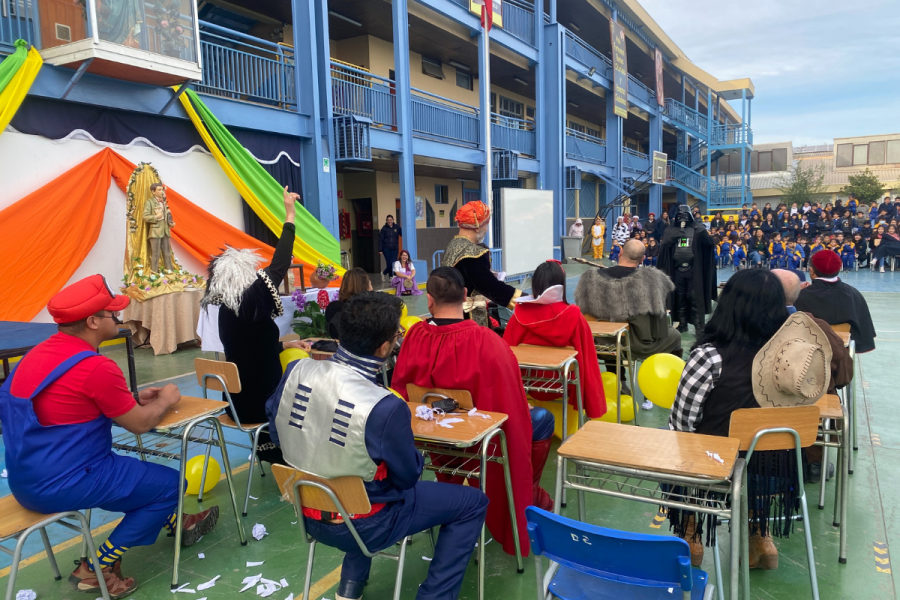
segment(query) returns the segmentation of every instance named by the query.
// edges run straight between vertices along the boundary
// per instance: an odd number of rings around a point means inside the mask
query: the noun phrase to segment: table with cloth
[[[194,341],[197,337],[195,333],[200,314],[200,302],[205,291],[201,289],[194,289],[174,293],[161,295],[142,302],[132,301],[124,310],[121,317],[125,325],[131,330],[138,346],[149,342],[155,355],[169,354],[177,350],[177,344]]]
[[[211,305],[201,312],[196,327],[196,334],[201,340],[201,346],[203,351],[224,353],[224,348],[219,336],[218,323],[219,306]],[[294,314],[297,306],[292,296],[281,296],[284,312],[282,316],[275,319],[281,337],[293,333],[292,324]],[[311,289],[302,294],[307,302],[317,302],[319,293],[323,290]],[[329,302],[337,301],[340,288],[326,288],[324,291],[328,294]]]

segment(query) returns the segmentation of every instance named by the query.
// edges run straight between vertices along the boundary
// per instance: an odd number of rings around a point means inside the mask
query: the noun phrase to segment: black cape
[[[828,282],[816,278],[811,285],[801,290],[799,297],[794,305],[800,311],[808,312],[831,325],[849,323],[851,327],[851,337],[855,341],[857,354],[874,350],[876,333],[867,303],[858,290],[842,281]]]
[[[694,266],[693,271],[695,296],[700,302],[705,314],[710,314],[712,310],[712,303],[716,298],[717,286],[716,261],[714,247],[715,243],[712,237],[702,224],[696,222],[693,226],[697,229],[692,250],[694,254]],[[666,228],[660,244],[658,267],[673,279],[676,268],[674,257],[676,239],[680,234],[681,229],[673,224]],[[679,314],[678,298],[676,294],[672,303],[672,314]]]

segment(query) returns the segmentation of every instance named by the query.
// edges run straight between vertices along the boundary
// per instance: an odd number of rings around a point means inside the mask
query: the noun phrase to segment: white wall
[[[3,184],[0,188],[0,211],[45,185],[68,170],[102,150],[101,146],[89,141],[73,140],[58,144],[42,137],[6,131],[0,137],[0,164],[4,165]],[[170,157],[150,146],[134,147],[116,151],[133,163],[149,162],[158,170],[163,182],[195,204],[242,231],[244,223],[239,195],[210,154],[196,152],[180,157]],[[101,273],[115,286],[122,279],[126,232],[125,213],[125,195],[111,179],[102,229],[95,245],[67,284],[92,274]],[[205,273],[205,266],[173,241],[173,249],[178,259],[185,268],[193,272]],[[35,317],[34,322],[52,322],[45,308]],[[41,222],[35,222],[34,235],[41,235]],[[5,285],[15,285],[14,281]]]

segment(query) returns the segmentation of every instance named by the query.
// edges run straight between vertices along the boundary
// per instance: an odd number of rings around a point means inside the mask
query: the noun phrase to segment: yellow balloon
[[[534,407],[544,408],[552,413],[555,421],[554,426],[554,434],[558,439],[562,440],[562,406],[561,402],[554,402],[531,400]],[[568,435],[573,435],[578,429],[578,419],[576,410],[570,405],[567,406],[568,431]]]
[[[648,358],[642,363],[638,375],[638,384],[645,397],[658,406],[669,410],[674,402],[679,382],[686,363],[682,359],[671,354],[656,354]]]
[[[186,495],[198,495],[199,493],[202,476],[203,466],[205,457],[202,454],[189,459],[185,466],[185,476],[187,483]],[[213,489],[219,481],[221,473],[221,469],[217,461],[212,457],[210,457],[207,469],[207,473],[203,490],[204,494]]]
[[[422,322],[421,318],[414,316],[407,315],[407,316],[401,318],[400,323],[401,327],[408,332],[416,323]]]
[[[401,320],[404,318],[408,316],[408,308],[405,302],[400,301],[402,302],[401,316]]]
[[[280,353],[280,360],[283,372],[285,372],[289,363],[302,359],[309,358],[309,354],[303,350],[295,348],[288,348]]]
[[[621,398],[622,412],[622,423],[634,420],[634,405],[632,396],[622,394]],[[607,396],[607,411],[599,420],[611,423],[617,423],[617,410],[616,395]]]
[[[604,393],[606,400],[615,399],[618,387],[618,379],[615,373],[609,372],[602,372],[601,376]]]

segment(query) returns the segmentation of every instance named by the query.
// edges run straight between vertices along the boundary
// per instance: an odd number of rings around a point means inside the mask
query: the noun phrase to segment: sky
[[[831,143],[835,137],[900,133],[900,0],[640,0],[641,4],[691,61],[721,81],[749,77],[755,85],[751,124],[755,144],[793,140],[795,146]]]

